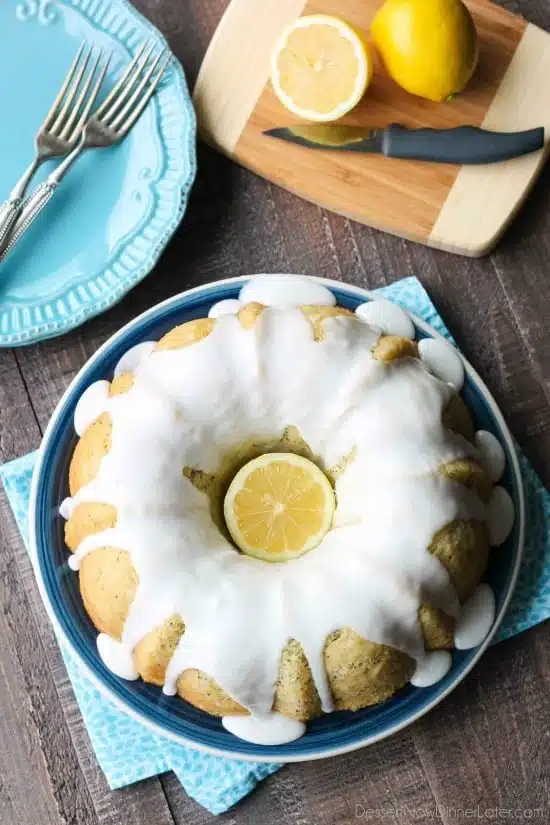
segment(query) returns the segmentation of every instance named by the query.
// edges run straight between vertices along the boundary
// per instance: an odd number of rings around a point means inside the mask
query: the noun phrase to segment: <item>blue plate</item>
[[[281,762],[318,758],[353,750],[390,735],[421,716],[440,701],[460,682],[485,650],[503,615],[515,584],[523,547],[524,509],[521,475],[510,433],[491,395],[475,371],[465,361],[466,377],[463,396],[474,415],[476,427],[494,432],[505,449],[507,462],[506,474],[501,482],[514,499],[516,518],[513,532],[497,553],[492,553],[487,579],[496,594],[497,618],[489,636],[479,648],[466,651],[453,651],[453,667],[440,682],[429,688],[419,689],[409,686],[385,703],[363,711],[334,713],[308,724],[307,733],[295,742],[275,747],[260,746],[237,739],[223,729],[219,720],[194,708],[178,697],[165,697],[159,689],[141,681],[129,682],[119,679],[104,667],[96,649],[97,633],[83,607],[78,587],[78,578],[67,564],[68,553],[63,540],[63,521],[58,512],[59,504],[68,493],[67,484],[69,462],[76,442],[73,420],[75,406],[85,388],[98,379],[111,379],[116,363],[129,348],[144,340],[157,340],[173,326],[206,315],[212,304],[225,298],[236,298],[246,278],[241,277],[194,289],[159,304],[130,323],[103,345],[78,374],[59,403],[45,434],[33,478],[30,523],[31,543],[39,587],[50,617],[95,684],[126,711],[161,734],[213,753],[258,761]],[[333,291],[339,304],[351,309],[375,296],[363,290],[324,279],[316,279]],[[413,316],[417,337],[441,338],[429,325]]]
[[[0,265],[0,346],[21,345],[64,333],[114,304],[150,271],[182,218],[195,173],[195,118],[182,69],[174,58],[154,99],[127,138],[117,147],[89,152],[76,165],[28,233]],[[101,47],[113,57],[106,86],[112,83],[144,39],[156,42],[159,48],[168,46],[158,31],[123,0],[2,0],[0,7],[0,197],[2,202],[33,157],[34,138],[82,41]],[[42,171],[39,181],[53,169],[51,162]]]

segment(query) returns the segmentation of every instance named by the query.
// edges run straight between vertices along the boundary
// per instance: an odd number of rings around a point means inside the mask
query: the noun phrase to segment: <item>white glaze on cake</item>
[[[139,675],[134,668],[131,652],[128,648],[121,643],[105,633],[100,633],[97,638],[96,643],[99,654],[105,666],[116,675],[123,679],[132,681],[138,679]]]
[[[476,589],[473,594],[463,606],[455,628],[454,643],[457,649],[468,649],[479,646],[487,635],[493,624],[495,616],[495,598],[492,590],[489,585],[482,583]]]
[[[73,420],[74,428],[77,435],[81,436],[90,424],[108,409],[108,403],[110,382],[103,380],[98,380],[90,385],[84,392],[76,404]],[[134,371],[142,360],[150,354],[154,348],[156,342],[144,341],[128,350],[119,360],[114,369],[114,377],[118,376],[125,372]],[[70,517],[77,503],[70,497],[66,497],[59,506],[59,514],[67,521]],[[78,570],[79,562],[71,556],[67,562],[72,569]]]
[[[385,334],[413,338],[415,337],[415,330],[413,322],[409,315],[405,311],[395,304],[385,299],[377,299],[361,304],[356,308],[355,313],[360,319],[379,329]]]
[[[59,509],[59,513],[63,519],[67,520],[71,517],[74,507],[72,498],[68,497],[61,502]]]
[[[416,668],[410,681],[413,686],[421,688],[431,686],[441,680],[451,668],[452,662],[451,654],[447,651],[432,651],[426,653],[423,658],[419,660]]]
[[[156,342],[150,341],[145,341],[136,345],[127,351],[121,358],[117,364],[114,371],[115,377],[125,372],[132,372],[136,368],[143,358],[150,354],[154,348]]]
[[[90,385],[84,392],[77,403],[74,414],[74,427],[77,434],[81,436],[88,427],[106,408],[109,392],[109,382],[105,380],[99,380]]]
[[[425,365],[431,372],[431,373],[442,381],[452,385],[459,392],[464,384],[464,365],[459,355],[454,347],[450,344],[444,341],[430,338],[424,338],[418,342],[419,355]]]
[[[229,314],[235,314],[244,306],[243,302],[237,299],[226,299],[213,304],[208,313],[208,318],[217,318]]]
[[[268,746],[273,746],[291,742],[301,737],[307,731],[304,723],[277,712],[270,712],[260,716],[251,715],[229,716],[223,717],[222,724],[226,730],[238,737],[252,743]]]
[[[479,453],[479,458],[482,465],[485,469],[494,483],[498,482],[501,478],[504,472],[506,462],[504,449],[494,434],[488,431],[481,430],[476,432],[475,437],[475,443]]]
[[[454,617],[461,615],[458,600],[443,566],[426,550],[436,530],[456,518],[486,518],[485,507],[472,491],[457,487],[437,471],[443,463],[464,454],[477,455],[477,450],[441,427],[441,411],[450,396],[449,373],[457,381],[457,367],[443,370],[445,384],[428,374],[419,362],[409,358],[389,367],[369,355],[379,332],[344,316],[324,321],[324,340],[313,342],[310,325],[299,310],[269,310],[263,312],[253,329],[244,331],[235,315],[222,313],[210,336],[184,349],[146,354],[134,367],[134,385],[129,392],[102,400],[113,421],[112,445],[95,479],[80,491],[65,512],[81,501],[107,501],[117,506],[117,526],[85,539],[71,559],[75,568],[86,553],[103,544],[129,550],[141,583],[124,628],[122,643],[109,647],[107,657],[120,676],[136,643],[175,612],[183,617],[187,627],[166,674],[165,693],[174,694],[178,675],[193,666],[209,674],[234,698],[253,712],[253,717],[227,718],[223,722],[242,738],[265,735],[252,729],[261,716],[263,728],[276,725],[270,712],[280,652],[289,638],[298,638],[306,653],[325,712],[333,708],[321,658],[325,638],[331,631],[348,625],[369,640],[390,645],[418,659],[414,683],[427,686],[443,676],[452,661],[447,652],[425,653],[417,613],[421,593]],[[314,552],[282,565],[267,564],[235,552],[211,522],[208,502],[180,471],[190,465],[214,473],[224,452],[252,436],[277,436],[291,424],[330,468],[355,451],[355,457],[338,480],[335,526]],[[317,283],[285,276],[278,280],[255,279],[242,288],[241,298],[265,303],[292,302],[334,304],[334,295]]]
[[[309,323],[299,310],[267,309],[251,330],[244,330],[235,316],[223,316],[208,337],[185,349],[152,353],[137,366],[131,391],[108,399],[107,408],[113,422],[112,445],[95,479],[78,493],[74,500],[111,502],[119,513],[116,527],[86,538],[73,556],[75,564],[94,547],[114,546],[130,551],[140,584],[123,632],[123,642],[130,651],[145,634],[175,613],[183,616],[187,628],[165,675],[169,691],[182,671],[194,667],[207,672],[242,705],[260,714],[270,711],[280,652],[289,637],[298,639],[306,652],[325,711],[332,707],[321,656],[325,637],[336,628],[349,626],[372,641],[388,644],[422,660],[423,638],[417,618],[419,592],[457,616],[459,605],[445,569],[426,549],[436,531],[456,518],[484,518],[484,507],[475,494],[450,482],[437,471],[442,464],[465,453],[465,442],[442,427],[440,414],[452,391],[411,358],[392,368],[369,355],[378,333],[349,317],[327,319],[323,341],[314,342]],[[292,423],[330,468],[355,450],[356,456],[338,481],[335,526],[314,551],[288,564],[270,565],[237,553],[211,522],[208,500],[181,473],[185,465],[215,473],[223,453],[251,436],[274,436]]]
[[[326,305],[331,306],[336,305],[336,299],[333,293],[326,287],[314,280],[299,276],[281,274],[283,275],[264,275],[256,276],[246,283],[240,291],[239,300],[244,304],[251,302],[258,302],[268,306]]]
[[[508,537],[512,529],[515,518],[515,510],[513,501],[506,489],[497,484],[492,490],[487,509],[487,522],[490,544],[495,547],[502,545]]]

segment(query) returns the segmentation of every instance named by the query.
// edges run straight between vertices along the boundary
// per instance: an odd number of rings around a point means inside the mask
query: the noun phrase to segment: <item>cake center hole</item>
[[[251,541],[239,539],[240,531],[231,528],[227,516],[226,502],[229,490],[243,469],[261,458],[266,465],[260,476],[263,483],[268,475],[273,476],[272,483],[262,490],[260,500],[254,505],[256,509],[257,536],[261,531],[260,523],[267,519],[271,530],[269,541],[285,519],[290,525],[290,529],[286,529],[287,550],[278,558],[272,552],[263,556],[264,560],[274,561],[293,558],[312,548],[313,540],[306,535],[308,530],[316,535],[314,528],[319,520],[310,515],[308,529],[303,511],[304,495],[294,486],[292,492],[295,498],[288,502],[277,487],[277,479],[288,476],[289,484],[297,476],[305,480],[317,477],[320,489],[324,489],[328,502],[319,500],[315,505],[323,511],[325,507],[334,509],[334,486],[337,476],[341,473],[352,456],[347,457],[332,468],[327,469],[319,456],[315,455],[296,427],[288,425],[279,437],[255,439],[237,445],[223,457],[216,472],[209,473],[197,468],[183,467],[183,473],[196,488],[209,497],[212,520],[224,537],[240,552],[256,555],[255,551],[250,552]],[[289,471],[286,465],[294,460],[306,462],[309,472],[302,467],[302,477],[298,468]],[[298,553],[295,522],[299,522],[304,550]],[[277,468],[277,463],[264,456],[291,456],[282,462],[286,466]],[[244,496],[240,496],[238,511],[235,516],[240,519]],[[252,518],[251,513],[246,515],[247,524]],[[266,467],[273,463],[274,467],[268,471]],[[302,501],[302,513],[297,512]],[[329,523],[325,528],[325,533],[330,527]]]

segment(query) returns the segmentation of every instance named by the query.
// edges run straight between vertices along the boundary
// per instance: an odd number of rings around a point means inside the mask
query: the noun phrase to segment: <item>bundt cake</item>
[[[209,713],[222,716],[228,729],[252,741],[279,743],[299,736],[305,723],[323,712],[360,709],[384,701],[410,681],[421,687],[441,678],[449,666],[463,607],[478,590],[489,556],[488,504],[503,452],[490,433],[476,441],[472,417],[456,389],[430,372],[420,354],[410,319],[401,311],[401,334],[386,334],[357,314],[335,305],[331,291],[312,283],[324,299],[301,304],[266,306],[275,284],[270,283],[265,300],[223,302],[208,316],[174,327],[156,343],[143,344],[122,360],[111,382],[96,382],[83,396],[74,417],[79,439],[70,462],[69,497],[61,506],[71,567],[78,570],[83,605],[99,633],[98,646],[105,664],[124,678],[141,678]],[[224,499],[236,475],[253,460],[263,455],[300,456],[328,479],[335,509],[314,547],[269,561],[240,550],[224,516]],[[490,599],[483,634],[488,631],[493,616]]]

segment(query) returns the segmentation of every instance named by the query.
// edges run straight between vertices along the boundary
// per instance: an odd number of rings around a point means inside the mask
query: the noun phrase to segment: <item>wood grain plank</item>
[[[16,647],[4,611],[0,615],[0,630],[3,650],[0,659],[0,691],[2,698],[2,711],[0,715],[0,792],[0,823],[19,825],[42,825],[46,823],[58,824],[58,809],[51,786],[41,746],[40,735],[30,699],[26,691],[25,678],[16,655]],[[27,793],[22,777],[30,774],[32,778],[33,792],[32,797]],[[4,588],[0,581],[0,598]],[[0,571],[0,576],[5,575],[5,571]]]
[[[3,683],[2,741],[10,744],[9,751],[3,746],[3,764],[0,770],[15,797],[12,825],[30,825],[44,821],[57,823],[61,815],[69,821],[89,821],[91,825],[97,822],[90,796],[79,768],[51,673],[46,660],[31,605],[22,584],[13,549],[20,540],[10,524],[7,503],[2,491],[0,499],[0,545],[0,602],[3,606],[0,616],[0,633],[2,639],[0,677]],[[29,794],[26,785],[31,775],[33,794]],[[42,622],[47,625],[47,619],[43,615]]]
[[[38,446],[41,435],[37,421],[29,401],[28,393],[21,373],[14,352],[9,350],[0,350],[0,463],[4,463]]]
[[[14,544],[21,541],[15,532],[4,494],[0,491],[0,636],[0,695],[2,699],[2,763],[0,767],[2,790],[0,800],[1,821],[15,825],[30,825],[43,822],[59,823],[60,809],[74,816],[77,811],[88,812],[90,825],[96,821],[84,783],[77,777],[76,760],[59,703],[55,696],[55,687],[30,615],[30,607],[23,590],[14,555]],[[2,461],[14,458],[37,446],[40,439],[40,432],[14,352],[2,351],[0,355],[0,456]],[[29,774],[33,793],[28,793]]]
[[[518,813],[492,815],[496,821],[514,818],[520,821],[546,822],[550,814],[550,786],[547,766],[548,732],[550,728],[550,704],[547,697],[548,645],[550,638],[550,624],[529,631],[527,642],[522,636],[492,647],[467,680],[441,705],[414,727],[415,742],[436,797],[443,825],[454,825],[461,816],[453,812],[469,810],[476,811],[470,818],[489,819],[491,809],[501,809]]]
[[[291,825],[326,825],[364,821],[367,810],[392,811],[389,815],[397,825],[411,825],[418,821],[418,811],[435,809],[436,803],[411,737],[405,733],[389,741],[349,755],[315,762],[287,766],[266,781],[232,811],[216,820],[224,825],[255,825],[258,821]],[[177,781],[168,775],[162,782],[172,802],[172,808],[177,825],[203,825],[210,821],[207,813],[178,793]]]
[[[402,732],[386,742],[376,744],[365,750],[304,766],[293,766],[293,785],[297,786],[303,809],[308,813],[308,823],[328,825],[333,822],[371,822],[374,816],[367,811],[378,811],[378,821],[393,821],[402,825],[411,825],[418,820],[417,812],[435,807],[435,800],[410,732]],[[388,816],[382,815],[385,810]]]

